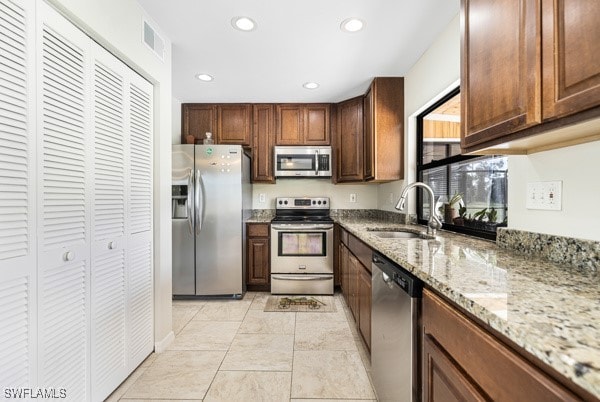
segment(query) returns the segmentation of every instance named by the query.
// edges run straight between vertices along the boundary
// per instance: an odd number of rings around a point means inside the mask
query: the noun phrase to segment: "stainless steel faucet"
[[[427,233],[428,235],[435,236],[437,230],[442,228],[442,223],[436,215],[435,212],[435,196],[433,191],[431,187],[424,183],[420,182],[414,182],[414,183],[407,185],[403,190],[400,198],[397,203],[395,207],[398,210],[404,210],[406,198],[409,191],[410,190],[415,187],[420,187],[424,188],[429,195],[430,199],[430,214],[428,222]]]

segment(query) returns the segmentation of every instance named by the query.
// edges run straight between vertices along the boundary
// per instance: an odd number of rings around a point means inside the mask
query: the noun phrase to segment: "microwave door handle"
[[[317,150],[315,150],[315,175],[317,175],[318,177],[319,171],[319,167],[318,163],[319,159],[319,151]]]
[[[194,201],[193,202],[194,182],[194,173],[192,168],[189,171],[188,181],[187,200],[186,206],[187,212],[187,216],[188,228],[191,235],[194,235],[194,220],[193,222],[194,216],[194,209],[192,205]]]

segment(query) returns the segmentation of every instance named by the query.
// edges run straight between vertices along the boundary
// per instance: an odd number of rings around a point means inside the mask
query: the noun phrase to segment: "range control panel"
[[[276,209],[330,209],[330,199],[327,197],[276,197]]]

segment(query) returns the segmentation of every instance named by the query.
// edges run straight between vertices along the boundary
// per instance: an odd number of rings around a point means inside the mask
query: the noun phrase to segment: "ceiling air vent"
[[[159,58],[162,62],[164,59],[164,41],[152,26],[145,20],[143,20],[143,27],[142,40]]]

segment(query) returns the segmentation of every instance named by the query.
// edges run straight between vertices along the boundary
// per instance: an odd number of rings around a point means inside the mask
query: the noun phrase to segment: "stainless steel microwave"
[[[274,146],[274,171],[276,177],[331,177],[332,173],[332,169],[331,146]]]

